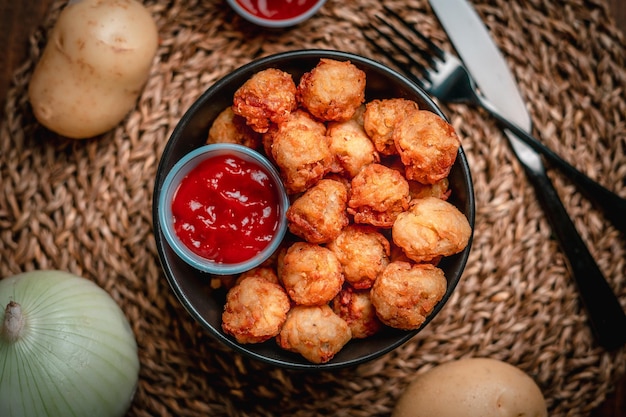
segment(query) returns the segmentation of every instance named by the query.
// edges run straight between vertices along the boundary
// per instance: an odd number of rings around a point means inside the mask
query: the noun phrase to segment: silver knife
[[[546,172],[540,155],[510,132],[505,130],[513,151],[524,168],[529,180],[533,185],[538,198],[566,257],[572,274],[575,279],[593,331],[600,345],[608,349],[615,349],[626,343],[626,315],[618,300],[573,224]],[[430,4],[460,57],[482,93],[500,113],[528,131],[531,131],[531,120],[516,83],[503,57],[475,9],[465,0],[429,0]]]

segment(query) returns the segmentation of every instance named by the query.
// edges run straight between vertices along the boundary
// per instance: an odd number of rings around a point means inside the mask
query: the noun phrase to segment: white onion
[[[62,271],[36,271],[17,275],[0,281],[0,417],[30,416],[89,417],[104,417],[123,416],[130,406],[137,385],[139,366],[136,341],[128,322],[122,311],[109,294],[91,281]]]

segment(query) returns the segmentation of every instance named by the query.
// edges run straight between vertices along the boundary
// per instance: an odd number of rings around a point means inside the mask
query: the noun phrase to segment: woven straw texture
[[[188,106],[220,77],[255,58],[282,51],[306,48],[338,49],[380,59],[361,33],[383,2],[329,0],[316,16],[294,29],[267,31],[250,25],[235,15],[224,1],[147,0],[159,26],[161,42],[150,78],[136,107],[116,129],[98,138],[76,142],[60,138],[39,126],[34,119],[26,95],[29,79],[64,2],[55,2],[43,26],[33,33],[29,57],[16,73],[8,95],[0,133],[0,276],[6,277],[27,270],[48,268],[66,270],[93,280],[109,292],[125,312],[137,337],[142,368],[138,390],[129,416],[263,415],[322,416],[389,416],[397,399],[415,375],[443,362],[469,356],[493,357],[516,365],[536,379],[547,400],[551,416],[584,416],[603,401],[615,381],[626,372],[626,349],[606,353],[594,343],[573,280],[532,189],[498,128],[482,111],[461,105],[443,107],[462,138],[473,174],[477,203],[475,240],[465,274],[445,308],[425,330],[397,350],[367,364],[334,372],[294,373],[244,358],[219,345],[186,314],[167,284],[160,267],[153,235],[151,210],[152,190],[158,161],[173,128]],[[590,176],[626,198],[626,47],[602,0],[478,0],[473,3],[487,23],[514,72],[533,119],[536,133],[551,147]],[[564,204],[614,290],[626,306],[626,241],[574,187],[556,171],[550,173]],[[452,48],[425,0],[385,1],[446,49]]]

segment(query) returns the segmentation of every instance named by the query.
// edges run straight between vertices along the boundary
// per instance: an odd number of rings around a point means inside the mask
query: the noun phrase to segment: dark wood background
[[[0,55],[0,107],[4,114],[4,109],[6,94],[11,82],[11,78],[14,71],[27,57],[28,39],[31,33],[42,21],[52,0],[0,0],[0,45],[5,50]],[[626,376],[609,396],[602,406],[595,411],[591,417],[626,417],[626,412]],[[608,0],[618,26],[626,35],[626,0]]]

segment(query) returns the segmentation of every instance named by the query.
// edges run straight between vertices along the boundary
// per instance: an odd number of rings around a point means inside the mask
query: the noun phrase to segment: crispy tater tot
[[[415,181],[409,181],[410,195],[412,200],[417,199],[428,197],[435,197],[443,200],[447,200],[451,193],[451,190],[449,188],[449,181],[447,177],[432,184],[423,184],[419,182]]]
[[[398,123],[393,133],[394,143],[403,163],[406,167],[406,178],[426,184],[432,184],[448,176],[452,166],[455,162],[460,145],[460,141],[453,127],[438,115],[426,110],[419,110],[410,113]]]
[[[282,264],[279,270],[279,278],[289,296],[296,304],[305,305],[319,305],[329,303],[341,289],[344,282],[341,265],[336,256],[332,251],[324,247],[306,242],[295,242],[287,251],[282,260]]]
[[[348,225],[349,219],[346,211],[348,195],[347,187],[342,182],[331,179],[322,179],[293,202],[287,211],[286,215],[290,231],[294,234],[311,243],[326,243],[337,237],[343,228]]]
[[[234,113],[245,118],[248,125],[256,132],[263,133],[267,131],[271,123],[281,123],[297,107],[296,94],[296,86],[291,75],[278,69],[270,68],[256,73],[241,86],[234,94],[232,108]]]
[[[365,104],[362,104],[362,105],[358,107],[355,113],[350,120],[354,120],[359,125],[363,128],[364,122],[364,118],[365,108],[366,110]]]
[[[250,276],[242,280],[227,292],[226,302],[222,316],[222,327],[225,332],[233,336],[240,343],[261,343],[277,335],[281,329],[291,305],[287,295],[281,286],[260,276]]]
[[[364,338],[372,336],[382,328],[382,323],[378,318],[374,307],[370,298],[370,292],[363,290],[359,291],[350,286],[346,286],[332,301],[330,305],[334,312],[346,322],[350,328],[353,338]]]
[[[408,211],[400,214],[397,218],[392,228],[392,238],[395,244],[402,248],[407,257],[417,262],[428,262],[438,257],[453,255],[463,250],[468,244],[472,231],[467,218],[453,205],[446,201],[433,197],[427,197],[422,199],[413,200]]]
[[[327,134],[330,139],[330,149],[335,157],[336,168],[333,171],[344,174],[351,179],[365,166],[375,162],[379,162],[380,158],[372,142],[360,124],[355,119],[351,119],[345,122],[332,122],[328,124]]]
[[[314,363],[325,363],[329,361],[350,341],[352,336],[348,324],[336,314],[332,310],[327,304],[319,306],[295,306],[289,312],[286,320],[279,334],[276,338],[277,343],[282,349],[298,353],[308,360]]]
[[[360,225],[350,225],[343,229],[339,235],[327,245],[327,248],[334,252],[342,266],[345,280],[357,289],[366,289],[372,286],[376,278],[386,266],[389,262],[390,252],[390,244],[386,237],[379,232],[376,228],[370,226]]]
[[[364,167],[351,181],[351,193],[348,203],[348,213],[353,215],[355,223],[364,223],[379,227],[391,227],[398,214],[408,209],[410,199],[408,182],[398,171],[380,164],[374,163]]]
[[[253,130],[246,123],[244,118],[235,114],[231,107],[227,107],[219,114],[210,127],[206,144],[225,143],[239,144],[254,149],[260,149],[261,143],[261,134]]]
[[[323,121],[345,121],[350,119],[365,100],[365,92],[366,76],[364,72],[348,61],[340,61],[322,58],[313,69],[302,76],[297,88],[298,99],[301,105],[307,109],[311,114]]]
[[[265,266],[260,266],[247,271],[246,271],[241,274],[237,280],[237,283],[246,278],[253,276],[263,278],[267,280],[276,284],[280,284],[279,283],[278,277],[275,269],[271,267]]]
[[[376,310],[377,315],[382,322],[391,327],[406,330],[413,330],[420,327],[446,292],[447,284],[443,270],[429,264],[412,264],[405,262],[391,262],[377,279],[370,293],[371,300]]]
[[[317,183],[324,175],[330,171],[333,160],[329,145],[329,140],[326,134],[326,128],[324,124],[314,120],[306,111],[298,110],[290,115],[285,122],[279,124],[264,136],[265,147],[270,149],[271,155],[278,166],[280,170],[287,192],[291,194],[302,192]]]
[[[377,151],[384,155],[392,155],[397,153],[393,137],[393,132],[398,123],[411,112],[418,110],[418,104],[411,100],[399,98],[394,98],[390,99],[376,99],[367,103],[363,118],[365,130],[371,139]]]

